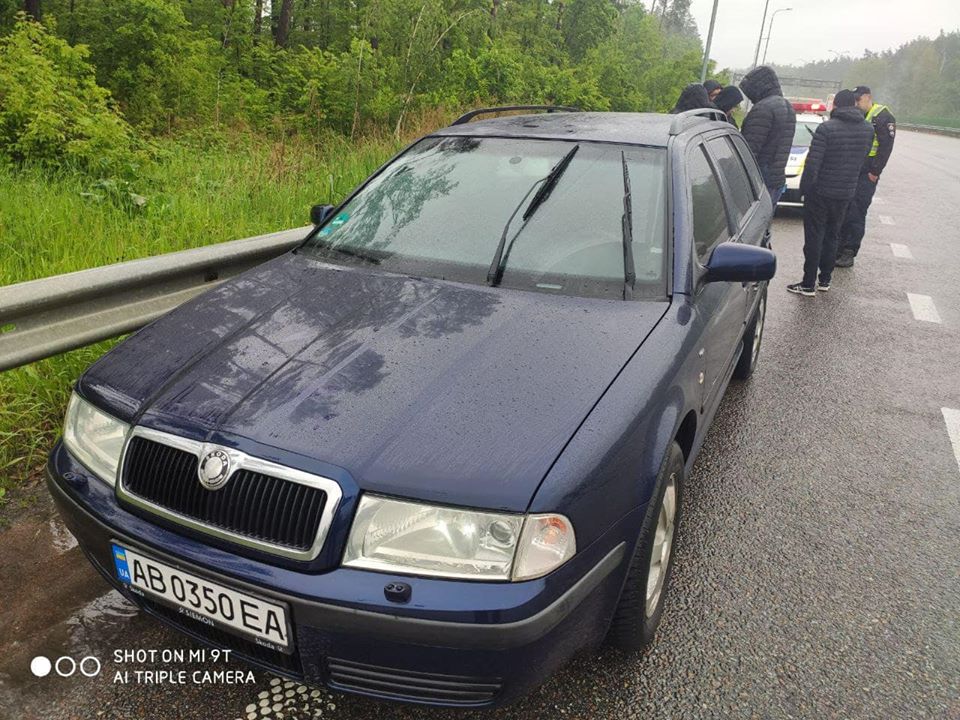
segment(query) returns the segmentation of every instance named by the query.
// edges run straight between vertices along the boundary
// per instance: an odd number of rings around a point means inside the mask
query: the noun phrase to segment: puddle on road
[[[51,539],[51,543],[55,551],[61,554],[69,551],[78,546],[78,542],[66,527],[59,517],[54,517],[49,520],[49,528]]]
[[[0,650],[0,701],[3,707],[18,707],[32,696],[37,697],[49,691],[49,681],[34,676],[30,669],[31,660],[38,655],[54,660],[65,655],[79,657],[90,655],[106,656],[119,638],[136,634],[133,627],[144,623],[135,607],[109,586],[92,567],[50,504],[43,504],[41,508],[16,522],[0,533]]]

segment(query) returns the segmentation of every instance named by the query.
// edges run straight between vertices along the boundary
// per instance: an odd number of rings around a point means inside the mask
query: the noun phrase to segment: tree
[[[263,7],[263,0],[255,0],[254,9],[253,32],[254,36],[253,41],[254,43],[258,42],[262,31]]]
[[[695,22],[690,11],[691,0],[672,0],[667,7],[667,0],[664,1],[663,27],[667,32],[682,35],[693,38],[699,38]]]
[[[278,47],[287,47],[293,22],[293,10],[294,0],[282,0],[279,13],[274,28],[274,38],[275,42]]]
[[[24,0],[24,10],[28,16],[32,17],[35,21],[41,21],[41,0]]]
[[[617,10],[609,0],[572,0],[566,10],[562,29],[565,43],[573,60],[580,61],[589,49],[595,47],[613,32],[617,16]]]

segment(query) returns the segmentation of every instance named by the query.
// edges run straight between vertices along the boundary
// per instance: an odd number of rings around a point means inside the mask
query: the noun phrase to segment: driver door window
[[[694,243],[697,259],[700,265],[706,265],[713,250],[718,244],[730,239],[729,227],[723,197],[719,183],[707,159],[703,145],[696,148],[689,157],[688,168],[692,206]]]

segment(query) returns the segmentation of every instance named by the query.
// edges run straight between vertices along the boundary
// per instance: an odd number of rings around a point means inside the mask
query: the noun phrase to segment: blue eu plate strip
[[[118,578],[125,583],[130,583],[132,579],[127,563],[126,554],[125,549],[115,544],[112,544],[112,553]]]

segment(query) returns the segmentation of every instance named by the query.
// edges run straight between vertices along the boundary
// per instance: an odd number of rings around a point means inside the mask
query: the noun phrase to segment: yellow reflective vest
[[[874,103],[870,109],[866,116],[866,120],[872,125],[875,117],[888,108],[884,105]],[[877,155],[879,148],[879,143],[877,137],[876,129],[874,127],[874,137],[871,149],[869,153],[869,157],[874,157]]]

